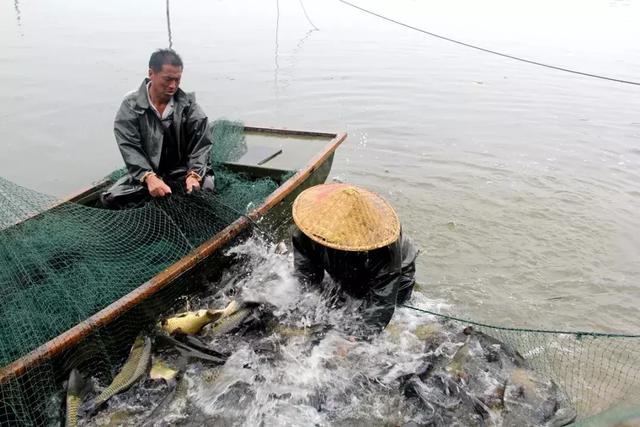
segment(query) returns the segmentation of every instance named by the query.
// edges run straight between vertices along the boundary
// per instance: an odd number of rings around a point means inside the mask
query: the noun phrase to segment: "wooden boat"
[[[122,325],[135,323],[140,324],[151,320],[167,307],[176,296],[189,290],[185,282],[215,265],[215,254],[250,228],[252,221],[289,211],[295,197],[304,189],[324,182],[329,174],[336,149],[346,138],[346,133],[327,133],[245,126],[244,130],[248,151],[239,161],[225,164],[227,168],[257,178],[270,177],[280,185],[263,203],[244,216],[240,216],[231,224],[194,249],[188,254],[141,285],[136,289],[60,335],[0,369],[0,391],[3,386],[27,387],[35,380],[27,378],[44,369],[49,375],[54,374],[58,382],[68,374],[67,356],[77,353],[78,347],[84,345],[97,335],[102,338],[117,334],[122,342],[128,340],[135,331],[127,331],[126,340],[122,336]],[[68,197],[60,203],[71,202],[86,205],[94,205],[100,193],[112,183],[108,178]],[[114,353],[125,351],[127,346],[116,344],[107,344]],[[295,173],[283,182],[281,178],[291,171]],[[89,347],[81,349],[88,354],[93,351]]]

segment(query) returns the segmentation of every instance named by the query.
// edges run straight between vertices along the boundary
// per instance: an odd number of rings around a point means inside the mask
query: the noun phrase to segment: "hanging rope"
[[[444,40],[477,50],[492,54],[527,63],[548,68],[584,76],[620,83],[640,86],[640,82],[631,81],[584,72],[547,64],[518,57],[473,45],[421,29],[395,20],[363,8],[344,0],[338,0],[338,1],[361,11],[404,27],[420,32],[424,34]]]
[[[299,0],[301,6],[305,16],[310,25],[312,26],[314,30],[319,30],[313,23],[310,19],[307,13],[303,3],[302,0]]]
[[[168,33],[169,49],[172,49],[172,36],[170,18],[170,1],[166,0],[166,7],[167,27]]]

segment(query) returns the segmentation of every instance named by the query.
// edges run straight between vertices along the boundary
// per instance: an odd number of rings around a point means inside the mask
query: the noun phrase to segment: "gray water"
[[[186,63],[182,87],[198,93],[198,100],[211,118],[225,117],[256,125],[348,132],[350,137],[337,153],[331,179],[355,183],[379,192],[397,208],[405,230],[422,250],[418,263],[418,282],[436,309],[491,323],[531,327],[640,332],[640,217],[640,88],[551,70],[479,52],[427,36],[365,14],[334,0],[196,1],[170,3],[171,41]],[[112,134],[112,119],[124,94],[141,84],[150,52],[169,43],[165,1],[14,1],[0,2],[0,175],[27,187],[60,196],[96,180],[122,164]],[[458,0],[445,2],[360,0],[358,4],[406,23],[481,46],[546,63],[629,80],[640,80],[640,4],[629,1],[538,1],[523,2]]]

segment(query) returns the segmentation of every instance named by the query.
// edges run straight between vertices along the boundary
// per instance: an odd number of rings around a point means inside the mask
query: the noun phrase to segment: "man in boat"
[[[179,86],[183,70],[183,63],[179,55],[171,49],[160,49],[152,53],[149,62],[148,78],[144,79],[139,89],[126,95],[115,118],[114,129],[115,137],[126,166],[128,173],[101,196],[102,204],[108,208],[119,209],[138,206],[151,198],[165,197],[175,191],[183,190],[187,193],[201,189],[214,191],[214,176],[209,164],[209,155],[212,143],[207,116],[196,102],[194,94],[182,91]]]
[[[295,227],[292,237],[295,272],[301,282],[322,286],[328,285],[323,281],[325,270],[336,285],[349,296],[362,300],[362,314],[368,330],[379,330],[385,327],[392,318],[396,304],[404,303],[411,295],[415,282],[415,262],[417,252],[409,240],[403,237],[399,220],[395,211],[382,197],[365,189],[342,183],[317,185],[306,190],[299,195],[294,202],[292,210]]]

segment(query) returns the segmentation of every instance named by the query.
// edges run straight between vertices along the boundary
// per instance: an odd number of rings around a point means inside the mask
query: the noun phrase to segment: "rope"
[[[444,318],[448,320],[452,320],[472,325],[506,331],[521,332],[531,332],[549,334],[559,334],[574,335],[578,340],[584,337],[596,337],[619,338],[640,338],[640,335],[628,334],[601,333],[597,332],[570,331],[548,330],[520,328],[504,327],[486,324],[456,317],[442,314],[404,304],[397,304],[400,306],[420,312]]]
[[[167,25],[168,35],[169,45],[169,49],[172,49],[172,36],[170,18],[170,0],[166,0],[166,9]]]
[[[395,20],[363,8],[344,0],[338,0],[338,1],[354,8],[382,19],[396,24],[425,34],[434,37],[474,49],[488,53],[531,64],[557,70],[584,76],[620,83],[640,86],[640,82],[631,81],[584,72],[547,64],[526,59],[503,53],[473,45],[421,29]]]
[[[307,13],[303,3],[302,0],[299,0],[301,6],[305,16],[310,25],[315,29],[313,30],[319,30],[313,23],[310,19]]]

